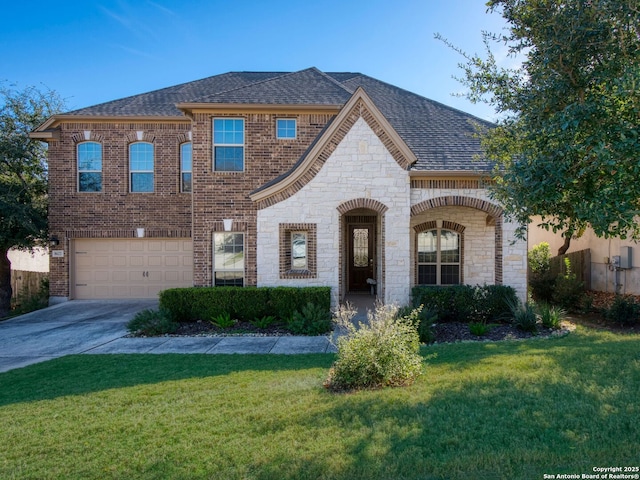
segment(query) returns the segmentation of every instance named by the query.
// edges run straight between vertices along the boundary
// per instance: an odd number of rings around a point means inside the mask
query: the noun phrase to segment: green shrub
[[[267,316],[274,316],[278,318],[288,318],[301,309],[308,303],[312,303],[330,312],[331,294],[331,287],[308,287],[304,288],[284,287],[246,287],[242,288],[234,287],[194,287],[169,289],[160,292],[160,306],[170,312],[174,321],[185,322],[212,318],[227,312],[231,317],[244,321],[249,321]]]
[[[301,310],[294,313],[287,324],[287,329],[295,334],[302,335],[318,335],[326,333],[331,330],[331,316],[328,310],[320,306],[308,302]]]
[[[578,280],[576,276],[571,270],[571,266],[569,258],[565,258],[565,273],[558,276],[554,284],[552,298],[553,303],[568,311],[583,311],[586,295],[584,283]]]
[[[528,264],[530,273],[529,280],[529,287],[533,298],[538,301],[551,302],[556,278],[550,271],[550,262],[551,256],[548,242],[542,242],[531,249],[528,253]]]
[[[517,297],[514,289],[510,286],[496,285],[473,286],[467,285],[458,285],[445,287],[427,286],[417,286],[412,289],[413,306],[423,305],[425,311],[434,312],[440,322],[489,322],[500,320],[509,310],[508,301],[516,301]]]
[[[473,322],[469,324],[469,327],[470,333],[476,336],[483,336],[487,334],[490,330],[492,328],[488,325],[484,323],[480,322]]]
[[[556,329],[554,330],[560,329],[562,319],[566,313],[563,309],[555,306],[552,306],[547,303],[541,303],[537,305],[538,318],[539,317],[543,326],[547,328]]]
[[[605,309],[604,315],[607,320],[624,325],[634,325],[640,322],[640,304],[632,297],[626,297],[621,295],[617,295],[609,308]]]
[[[537,317],[534,306],[527,302],[523,304],[519,301],[511,302],[509,304],[511,312],[511,318],[514,325],[520,330],[533,333],[537,332]]]
[[[136,314],[133,319],[128,322],[127,327],[128,331],[137,336],[155,336],[173,333],[178,329],[179,324],[175,322],[167,311],[162,309],[158,310],[146,309]]]
[[[276,322],[276,317],[271,315],[267,315],[259,318],[255,318],[249,322],[254,326],[261,329],[265,329],[268,328]]]
[[[410,319],[416,328],[418,333],[420,342],[425,344],[429,344],[435,342],[435,334],[433,330],[433,324],[438,321],[437,313],[432,310],[425,310],[422,305],[413,310],[411,307],[403,307],[398,310],[397,315],[398,318],[403,317]]]
[[[330,287],[308,287],[304,288],[288,287],[276,287],[269,290],[269,299],[271,310],[269,313],[281,318],[289,318],[299,311],[305,306],[310,303],[324,309],[330,315],[331,304]]]
[[[332,391],[341,391],[411,385],[422,372],[423,368],[422,358],[419,354],[419,340],[417,331],[413,320],[407,317],[397,315],[397,307],[377,304],[374,312],[368,312],[368,321],[355,326],[351,321],[354,313],[347,308],[336,313],[336,324],[347,331],[346,335],[339,337],[337,358],[330,370],[325,386]]]
[[[210,320],[211,323],[221,329],[226,329],[230,328],[236,324],[237,320],[232,318],[228,312],[224,312],[214,316]]]

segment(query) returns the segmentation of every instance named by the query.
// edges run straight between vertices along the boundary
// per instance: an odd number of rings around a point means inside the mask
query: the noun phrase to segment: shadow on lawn
[[[449,363],[445,355],[438,355],[439,365],[458,369],[475,368],[479,375],[460,378],[453,376],[429,387],[429,365],[425,375],[417,384],[409,388],[333,396],[330,407],[316,415],[302,416],[297,420],[311,439],[320,438],[329,424],[350,435],[338,438],[337,456],[317,457],[302,450],[295,458],[278,458],[269,463],[256,478],[331,478],[358,479],[391,478],[449,479],[460,478],[542,478],[544,473],[590,473],[596,465],[636,464],[640,435],[636,400],[640,394],[640,356],[638,352],[639,339],[604,340],[599,336],[540,343],[506,344],[495,350],[488,345],[463,345],[461,351],[469,350],[471,357],[468,362],[454,358]],[[520,351],[526,355],[546,355],[547,363],[538,365],[534,362],[518,379],[498,374],[487,377],[482,375],[482,362],[506,360]],[[539,368],[558,368],[557,375],[535,375]]]
[[[329,368],[334,359],[334,355],[325,354],[277,355],[238,355],[178,354],[150,355],[138,354],[119,354],[115,355],[72,355],[14,370],[0,374],[0,406],[15,403],[51,399],[68,395],[78,395],[110,389],[204,377],[222,376],[241,371],[294,371],[312,368]]]

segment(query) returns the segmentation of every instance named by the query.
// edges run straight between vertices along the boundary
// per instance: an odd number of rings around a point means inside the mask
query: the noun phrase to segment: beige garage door
[[[78,239],[74,241],[73,256],[73,274],[72,283],[74,290],[74,298],[81,299],[156,298],[159,291],[169,288],[191,286],[193,282],[192,251],[192,240],[188,239],[128,239],[124,240],[104,239]]]

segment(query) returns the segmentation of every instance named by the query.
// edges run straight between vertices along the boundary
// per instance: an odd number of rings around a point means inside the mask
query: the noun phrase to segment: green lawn
[[[542,479],[544,474],[591,473],[594,466],[640,466],[640,336],[581,329],[564,338],[496,343],[468,343],[424,348],[425,373],[413,387],[336,395],[322,389],[333,355],[273,356],[152,355],[72,356],[0,374],[0,479],[8,479],[524,479]]]

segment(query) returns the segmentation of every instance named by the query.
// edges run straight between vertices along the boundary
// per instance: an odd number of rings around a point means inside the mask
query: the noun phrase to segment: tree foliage
[[[47,174],[46,149],[43,143],[29,139],[29,133],[54,114],[62,110],[63,102],[57,93],[48,90],[43,92],[33,87],[28,87],[19,91],[0,84],[0,279],[0,317],[8,312],[11,298],[10,265],[7,255],[9,248],[26,249],[31,248],[47,239]]]
[[[495,161],[493,196],[504,205],[506,215],[521,224],[518,234],[523,237],[532,216],[540,216],[544,228],[563,232],[566,250],[572,237],[590,225],[598,236],[640,239],[640,227],[636,218],[640,212],[640,143],[638,126],[640,117],[640,4],[635,0],[492,0],[487,3],[489,12],[502,14],[508,25],[501,34],[483,32],[486,55],[469,55],[457,49],[465,58],[462,81],[468,88],[467,97],[475,102],[483,101],[493,106],[501,116],[495,128],[481,132],[483,148],[488,158]],[[518,68],[504,68],[494,52],[505,47],[509,55],[523,61]]]

